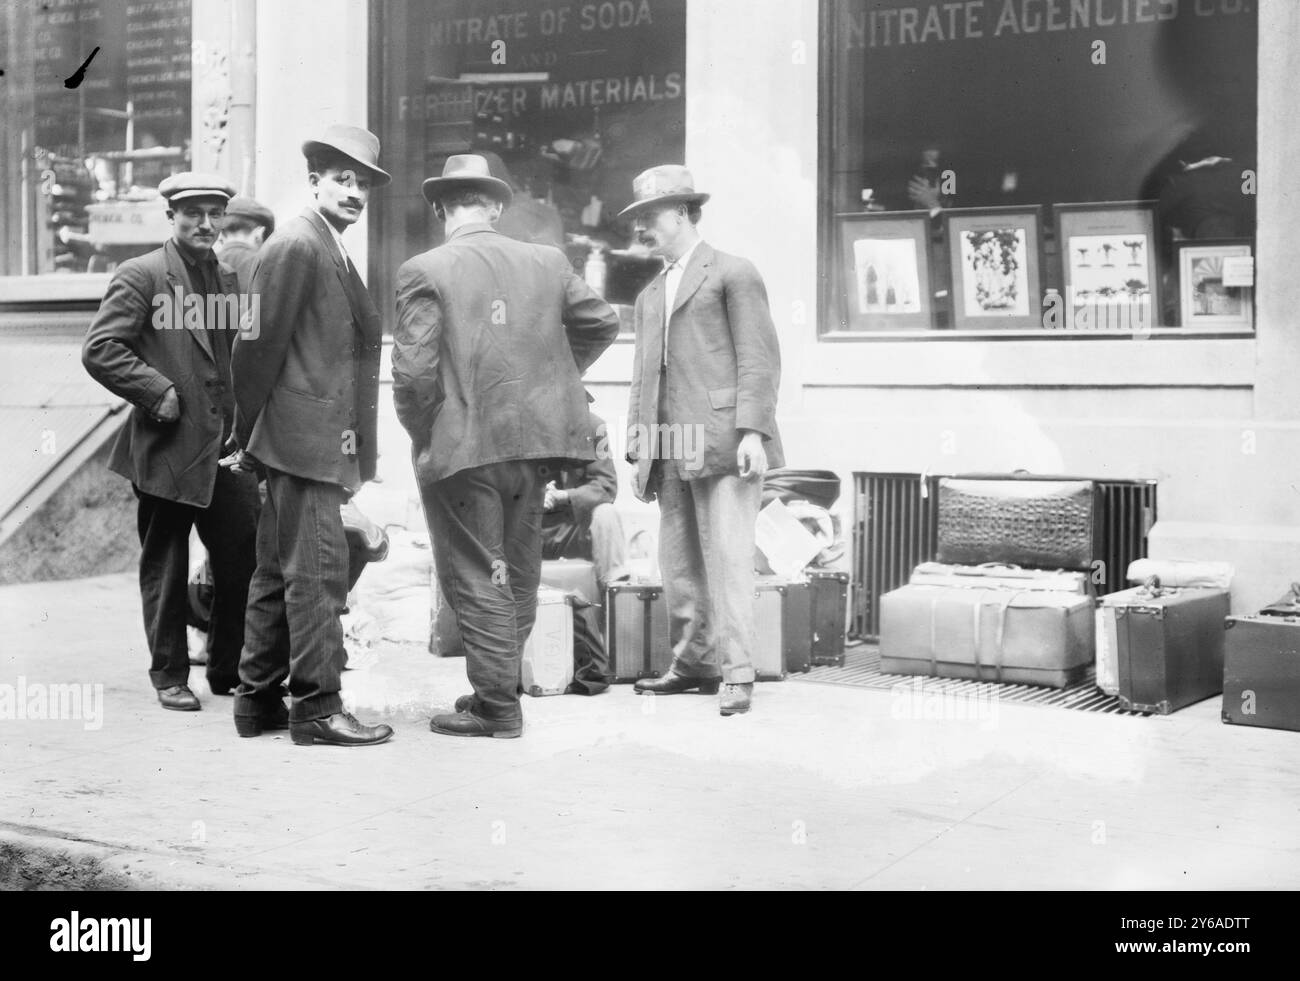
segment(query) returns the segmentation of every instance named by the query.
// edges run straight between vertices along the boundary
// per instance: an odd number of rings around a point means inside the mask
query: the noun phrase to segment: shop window
[[[0,90],[0,106],[5,123],[0,150],[0,242],[0,276],[109,272],[122,260],[153,250],[171,235],[158,185],[167,175],[188,169],[191,122],[191,0],[60,0],[48,3],[9,3],[0,12],[0,56],[4,73]],[[83,64],[79,85],[75,75]]]
[[[1102,333],[1237,334],[1253,330],[1258,5],[1235,0],[823,0],[821,241],[824,337],[907,332],[1028,332],[1035,336],[1077,337]]]
[[[631,199],[632,177],[656,163],[683,163],[685,110],[685,0],[402,0],[371,5],[372,124],[382,143],[382,163],[395,179],[372,203],[370,282],[390,296],[396,271],[403,261],[442,242],[441,224],[420,194],[422,180],[440,174],[449,154],[484,153],[495,174],[514,184],[515,198],[498,227],[506,235],[563,248],[580,274],[622,311],[626,331],[636,293],[663,264],[639,251],[629,223],[616,215]]]

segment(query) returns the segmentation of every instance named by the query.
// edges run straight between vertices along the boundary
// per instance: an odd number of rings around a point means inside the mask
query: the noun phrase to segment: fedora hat
[[[337,151],[373,173],[375,186],[382,186],[391,182],[391,176],[378,166],[379,142],[375,135],[359,127],[335,124],[328,127],[321,136],[305,141],[302,145],[302,152],[307,159],[325,149]]]
[[[703,204],[710,198],[709,194],[696,192],[692,175],[688,169],[679,165],[660,165],[644,171],[633,180],[634,202],[618,213],[621,218],[641,210],[655,206],[684,203]]]
[[[433,206],[447,192],[462,189],[479,190],[501,200],[504,206],[508,206],[513,198],[513,191],[507,182],[491,175],[489,163],[483,156],[472,154],[450,155],[445,163],[442,176],[426,179],[422,185],[422,193],[427,202]]]

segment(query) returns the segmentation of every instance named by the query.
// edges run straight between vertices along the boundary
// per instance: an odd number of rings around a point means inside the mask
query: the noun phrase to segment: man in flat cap
[[[271,210],[250,197],[236,196],[229,201],[226,210],[226,217],[216,251],[220,260],[236,272],[241,292],[249,293],[253,270],[259,250],[274,230],[275,220]]]
[[[152,660],[150,676],[164,709],[197,711],[201,704],[188,685],[187,615],[188,541],[194,526],[210,555],[213,597],[207,645],[207,679],[214,694],[229,694],[237,684],[248,584],[254,565],[254,543],[258,498],[254,478],[218,466],[233,428],[234,404],[230,373],[231,347],[241,319],[236,275],[214,257],[213,248],[233,188],[219,176],[183,172],[163,180],[159,189],[166,201],[174,235],[161,248],[119,265],[83,344],[82,359],[89,374],[134,407],[113,448],[109,468],[132,481],[138,501],[138,526],[141,543],[140,582],[146,634]]]
[[[285,681],[291,697],[289,729],[294,744],[370,745],[387,741],[393,733],[388,725],[365,726],[343,708],[340,693],[345,653],[341,621],[348,589],[348,549],[339,506],[375,475],[378,379],[381,338],[380,318],[343,243],[343,233],[360,218],[373,188],[390,183],[390,176],[378,166],[379,140],[365,129],[336,125],[302,146],[315,205],[287,223],[261,250],[251,286],[260,299],[261,330],[235,344],[233,367],[237,408],[235,431],[240,450],[234,466],[264,469],[267,493],[257,528],[257,567],[249,592],[246,627],[234,721],[239,736],[257,736],[280,716]]]
[[[473,694],[458,699],[453,713],[433,717],[431,730],[447,735],[517,737],[523,732],[520,692],[522,649],[534,623],[541,562],[541,524],[546,487],[564,463],[581,465],[595,460],[595,437],[581,376],[618,334],[618,315],[575,274],[560,249],[508,239],[492,227],[513,198],[509,184],[491,176],[486,159],[476,155],[453,155],[441,175],[424,181],[423,194],[445,223],[447,242],[404,263],[397,275],[397,324],[393,357],[394,400],[398,416],[413,441],[413,460],[434,547],[438,585],[460,624]]]
[[[721,691],[720,713],[725,716],[749,711],[755,674],[752,664],[755,526],[765,470],[785,464],[775,418],[780,369],[779,347],[762,279],[751,262],[716,250],[702,240],[697,227],[707,194],[698,193],[686,167],[667,165],[646,170],[634,180],[634,202],[625,209],[641,242],[666,262],[665,270],[642,291],[635,306],[636,342],[630,404],[629,462],[636,467],[634,490],[643,501],[658,497],[661,513],[660,562],[669,609],[673,662],[663,677],[636,682],[637,691],[664,694]]]

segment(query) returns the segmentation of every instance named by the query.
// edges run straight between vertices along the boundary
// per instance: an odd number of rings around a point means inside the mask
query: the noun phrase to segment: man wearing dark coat
[[[217,465],[233,429],[234,409],[230,372],[231,346],[240,324],[240,296],[234,271],[219,263],[212,251],[233,187],[221,177],[187,172],[168,177],[160,186],[173,226],[173,237],[159,249],[123,263],[115,273],[82,347],[83,365],[98,382],[134,406],[112,450],[109,468],[131,480],[138,500],[137,523],[141,544],[140,583],[146,635],[151,656],[150,676],[164,709],[197,711],[202,705],[188,686],[187,614],[190,531],[195,527],[211,558],[213,597],[207,641],[207,679],[214,694],[229,694],[237,684],[248,584],[254,565],[254,538],[258,501],[256,481],[249,475],[231,472]]]
[[[250,197],[236,196],[231,199],[226,210],[226,217],[216,251],[220,260],[236,272],[241,291],[249,292],[253,271],[259,251],[274,230],[275,224],[274,214],[266,207]]]
[[[348,126],[330,126],[323,135],[302,145],[316,204],[288,223],[262,248],[251,286],[260,303],[260,330],[234,345],[233,370],[237,408],[235,431],[240,450],[233,466],[265,470],[267,493],[257,528],[257,567],[249,591],[245,640],[234,714],[238,735],[255,736],[283,721],[282,686],[287,679],[291,702],[288,725],[294,744],[371,745],[387,741],[392,727],[364,725],[343,709],[340,692],[345,653],[340,617],[347,601],[348,549],[339,507],[375,474],[379,358],[382,340],[380,318],[343,244],[342,232],[359,219],[373,187],[389,184],[390,176],[378,167],[379,140],[365,130]]]
[[[449,157],[442,176],[424,181],[423,194],[446,221],[446,243],[411,259],[399,269],[393,360],[394,401],[398,417],[413,441],[413,460],[433,543],[439,585],[460,624],[473,694],[458,699],[455,713],[434,716],[430,729],[441,734],[509,738],[523,734],[519,691],[523,646],[534,623],[541,562],[541,521],[546,486],[562,465],[595,461],[595,438],[581,376],[619,332],[617,314],[572,271],[564,254],[554,247],[517,242],[492,227],[513,196],[509,185],[490,176],[487,160],[476,154]]]
[[[545,489],[542,531],[542,556],[544,560],[579,559],[592,561],[600,592],[609,584],[627,577],[625,536],[621,519],[614,505],[618,487],[617,473],[607,449],[609,440],[604,421],[592,412],[591,421],[597,436],[597,459],[589,463],[565,468]]]

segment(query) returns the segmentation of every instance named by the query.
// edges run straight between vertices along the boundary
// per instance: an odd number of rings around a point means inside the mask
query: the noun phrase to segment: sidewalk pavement
[[[526,732],[519,740],[459,739],[429,733],[428,716],[466,690],[463,660],[433,658],[416,645],[382,647],[369,667],[345,674],[345,698],[364,721],[388,720],[397,732],[388,745],[357,749],[293,746],[285,733],[240,740],[232,730],[230,699],[211,696],[197,667],[191,680],[205,707],[198,714],[163,711],[150,688],[134,576],[0,587],[0,887],[487,889],[1288,889],[1300,886],[1300,734],[1224,726],[1214,699],[1167,717],[1135,718],[1011,704],[937,700],[794,681],[759,685],[751,715],[720,719],[715,696],[641,697],[624,685],[598,697],[525,698]],[[33,685],[102,685],[97,717],[35,719]]]

